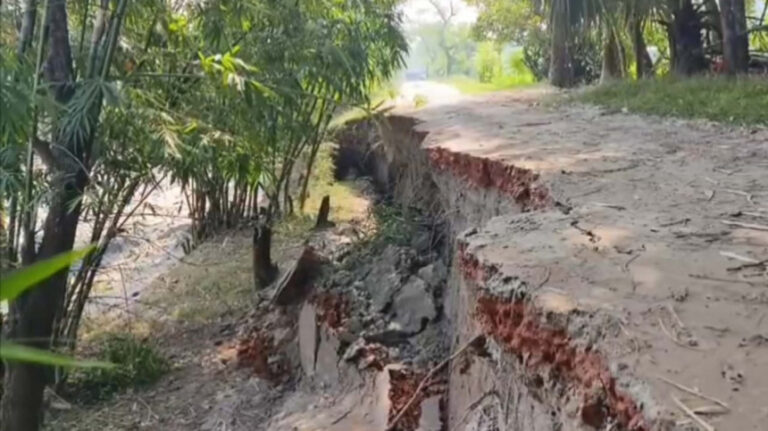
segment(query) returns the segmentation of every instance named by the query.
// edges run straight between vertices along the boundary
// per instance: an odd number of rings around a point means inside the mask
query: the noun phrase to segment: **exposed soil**
[[[160,307],[169,296],[199,298],[154,316],[157,337],[179,366],[154,388],[122,396],[107,405],[55,415],[54,429],[385,430],[433,366],[481,333],[486,345],[458,356],[394,427],[403,430],[695,430],[698,425],[676,407],[673,396],[720,430],[762,430],[768,418],[768,270],[768,131],[739,129],[708,123],[647,118],[581,106],[542,108],[543,89],[469,98],[457,97],[417,110],[401,106],[382,128],[360,123],[345,134],[335,175],[348,179],[370,174],[373,183],[397,201],[422,211],[410,239],[379,244],[359,232],[366,222],[342,223],[308,240],[329,261],[309,300],[297,306],[277,307],[270,304],[271,289],[252,294],[248,232],[237,232],[204,245],[190,256],[196,266],[181,265],[154,282],[152,290],[163,293],[152,303]],[[276,260],[285,268],[302,252],[304,238],[277,239]],[[712,397],[728,405],[728,411],[712,413]]]

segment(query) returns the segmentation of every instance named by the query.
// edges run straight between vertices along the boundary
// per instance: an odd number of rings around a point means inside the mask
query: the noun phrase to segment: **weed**
[[[76,370],[70,378],[71,388],[74,398],[84,403],[90,403],[104,400],[118,392],[131,388],[140,388],[154,383],[163,375],[170,370],[170,363],[147,339],[139,339],[133,335],[120,333],[104,334],[102,339],[97,342],[98,358],[116,364],[114,368],[92,368]]]
[[[428,103],[428,98],[425,96],[421,94],[416,94],[413,99],[413,103],[415,108],[418,109],[425,107]]]
[[[631,112],[685,118],[701,118],[720,122],[743,125],[768,124],[768,118],[765,113],[768,112],[768,80],[759,78],[700,77],[682,80],[672,78],[610,83],[589,89],[569,99],[603,106],[613,109],[625,109]]]
[[[406,246],[410,244],[413,237],[418,232],[418,215],[415,211],[385,204],[381,204],[373,207],[373,215],[376,226],[376,231],[372,239],[373,245],[385,244],[391,244],[399,246]]]

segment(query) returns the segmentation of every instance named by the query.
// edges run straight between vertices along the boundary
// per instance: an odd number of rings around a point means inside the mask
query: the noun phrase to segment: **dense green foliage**
[[[512,43],[524,47],[528,67],[539,79],[552,78],[554,84],[567,86],[581,83],[629,77],[663,76],[670,73],[683,76],[704,72],[710,69],[746,72],[748,67],[764,70],[768,64],[766,53],[766,5],[758,1],[728,0],[744,11],[734,22],[744,30],[725,27],[720,6],[726,2],[681,0],[652,0],[648,1],[626,0],[471,0],[479,8],[479,16],[472,31],[477,38],[502,43]],[[751,63],[730,64],[729,52],[742,50],[745,56],[749,44]],[[740,34],[749,34],[749,42],[736,40]],[[556,64],[562,65],[551,72],[550,67]],[[653,48],[653,57],[649,53],[649,48]],[[553,44],[556,34],[559,42]]]
[[[99,267],[110,242],[156,189],[169,183],[181,185],[193,224],[192,235],[196,241],[224,227],[233,226],[265,212],[269,222],[304,205],[308,197],[307,182],[332,117],[339,108],[371,105],[370,94],[388,80],[401,65],[407,47],[394,0],[312,0],[296,2],[277,0],[213,0],[202,2],[180,2],[169,0],[92,0],[64,2],[49,0],[10,0],[0,4],[0,167],[0,271],[28,264],[73,249],[78,225],[87,217],[95,250],[70,275],[64,270],[23,294],[36,300],[10,302],[9,336],[41,349],[53,345],[74,349],[81,319]],[[6,371],[33,376],[23,392],[9,386],[7,392],[24,394],[22,398],[4,397],[2,427],[38,427],[38,402],[47,378],[44,372],[16,363]]]

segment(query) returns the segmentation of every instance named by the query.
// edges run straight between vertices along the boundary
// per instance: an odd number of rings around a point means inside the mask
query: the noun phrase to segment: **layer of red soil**
[[[279,382],[285,380],[288,376],[288,368],[284,360],[279,360],[270,362],[270,357],[275,357],[278,353],[272,335],[259,330],[253,330],[250,334],[239,340],[236,347],[238,364],[239,366],[251,369],[255,375],[263,379],[273,382]]]
[[[389,414],[389,421],[391,422],[412,398],[427,373],[406,369],[400,370],[389,370],[390,376],[390,387],[389,396],[391,404]],[[431,382],[416,396],[416,400],[397,423],[392,431],[412,431],[418,428],[421,416],[421,404],[424,400],[433,396],[445,393],[446,388],[445,381],[436,380]]]
[[[342,296],[326,292],[316,294],[310,301],[315,305],[317,310],[317,321],[324,324],[329,328],[333,330],[339,329],[349,317],[350,313],[350,306],[348,300]]]
[[[554,202],[547,187],[537,183],[539,175],[530,170],[507,164],[501,161],[478,157],[462,153],[453,152],[442,147],[432,147],[427,149],[428,155],[433,166],[439,170],[448,172],[452,175],[468,182],[476,187],[485,189],[492,188],[512,197],[524,210],[539,210],[552,207]]]
[[[373,343],[365,345],[358,356],[357,364],[360,365],[362,369],[372,368],[378,371],[382,371],[386,365],[392,363],[392,360],[389,356],[388,349],[382,345]]]
[[[486,335],[491,336],[530,369],[550,367],[561,382],[575,389],[583,396],[580,413],[583,422],[596,428],[602,427],[610,417],[624,429],[635,431],[647,431],[651,430],[637,404],[628,394],[618,389],[616,380],[610,371],[606,361],[599,352],[577,348],[565,330],[542,325],[542,313],[531,304],[523,300],[502,299],[494,296],[481,294],[476,305],[475,315]],[[466,252],[466,247],[459,246],[459,265],[465,280],[475,286],[481,286],[496,269],[481,265],[477,258]]]

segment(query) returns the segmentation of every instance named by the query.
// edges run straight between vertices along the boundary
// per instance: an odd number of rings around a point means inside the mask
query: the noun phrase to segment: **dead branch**
[[[657,378],[670,385],[678,389],[705,400],[713,402],[726,409],[730,412],[730,408],[728,404],[718,399],[704,394],[695,389],[685,386],[661,375],[657,375]]]
[[[545,274],[542,279],[536,286],[534,290],[538,290],[544,286],[549,280],[551,275],[551,271],[550,267],[546,267],[546,271]]]
[[[721,256],[730,258],[753,264],[760,262],[758,260],[736,254],[736,253],[724,251],[720,251],[719,253]]]
[[[493,389],[484,393],[484,394],[480,396],[477,400],[472,403],[466,408],[466,412],[459,423],[459,426],[465,423],[471,413],[475,411],[487,398],[494,397],[500,400],[500,396],[497,390]]]
[[[715,428],[708,423],[702,419],[697,415],[681,401],[677,398],[675,396],[671,396],[672,399],[678,406],[683,412],[696,422],[706,431],[715,431]]]
[[[768,231],[768,225],[753,224],[749,223],[744,223],[733,221],[725,220],[721,220],[722,223],[728,226],[754,230],[764,231]]]
[[[685,343],[681,341],[673,334],[669,331],[661,318],[658,318],[658,322],[663,333],[672,341],[679,346],[685,348],[692,350],[698,351],[702,351],[706,349],[704,349],[692,346]]]
[[[623,265],[624,272],[629,272],[629,265],[635,260],[640,257],[641,253],[637,253],[625,262]]]
[[[742,284],[746,284],[752,286],[759,286],[762,284],[746,280],[736,279],[730,279],[726,278],[714,277],[702,274],[689,274],[689,277],[697,279],[720,282]]]
[[[744,269],[753,268],[757,268],[765,266],[768,266],[768,259],[767,259],[759,261],[755,261],[747,263],[734,267],[727,268],[727,271],[732,272],[739,271]]]
[[[476,335],[446,359],[431,369],[422,380],[414,393],[405,405],[401,409],[387,427],[385,431],[393,431],[396,425],[413,405],[419,397],[422,392],[430,382],[432,378],[471,346],[475,345],[478,341],[483,339],[484,335]]]

